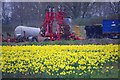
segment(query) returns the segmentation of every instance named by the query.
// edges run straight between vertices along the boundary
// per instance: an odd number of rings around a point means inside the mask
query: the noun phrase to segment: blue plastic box
[[[120,33],[120,20],[103,20],[103,25],[102,32],[105,33]]]

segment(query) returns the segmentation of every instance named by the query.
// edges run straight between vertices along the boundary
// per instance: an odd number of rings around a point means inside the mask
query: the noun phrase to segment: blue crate
[[[103,20],[103,25],[102,32],[105,33],[120,33],[120,20]]]

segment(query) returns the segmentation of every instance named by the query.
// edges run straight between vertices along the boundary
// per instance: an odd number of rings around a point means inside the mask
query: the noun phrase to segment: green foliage
[[[2,42],[2,45],[5,45],[3,46],[8,45],[81,45],[85,44],[83,45],[90,44],[98,44],[96,45],[101,44],[119,44],[119,42],[120,44],[119,39],[87,39],[83,40],[64,40],[56,41],[58,40],[54,41],[50,41],[36,42],[26,42],[14,43],[10,43]]]

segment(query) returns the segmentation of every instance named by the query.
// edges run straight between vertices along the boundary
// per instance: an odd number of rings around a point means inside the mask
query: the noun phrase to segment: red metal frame
[[[60,7],[59,10],[56,12],[55,13],[53,9],[55,8],[49,8],[46,12],[44,23],[43,25],[45,30],[45,37],[50,37],[50,39],[51,41],[56,40],[61,40],[61,28],[66,25],[64,25],[65,12],[63,10],[62,11]],[[52,29],[53,23],[56,19],[57,22],[56,31],[54,35]],[[73,37],[73,34],[71,34],[67,37],[70,37],[74,39],[75,40],[80,40],[80,38],[75,36],[75,34]]]
[[[55,19],[56,19],[57,23],[56,30],[57,40],[61,40],[60,29],[64,22],[64,12],[60,11],[60,10],[56,12],[53,11],[51,7],[51,11],[49,10],[46,11],[44,23],[43,25],[45,30],[45,35],[46,37],[50,37],[50,40],[54,40],[53,37],[54,39],[53,30],[52,32],[52,27],[54,20]],[[55,16],[56,16],[57,17],[55,17]]]

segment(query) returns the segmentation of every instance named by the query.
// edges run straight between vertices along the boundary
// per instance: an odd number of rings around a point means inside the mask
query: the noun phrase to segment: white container
[[[23,37],[24,35],[24,30],[25,32],[26,37],[33,36],[38,36],[40,32],[40,28],[31,27],[23,26],[17,26],[15,29],[14,33],[16,37],[20,35]]]

